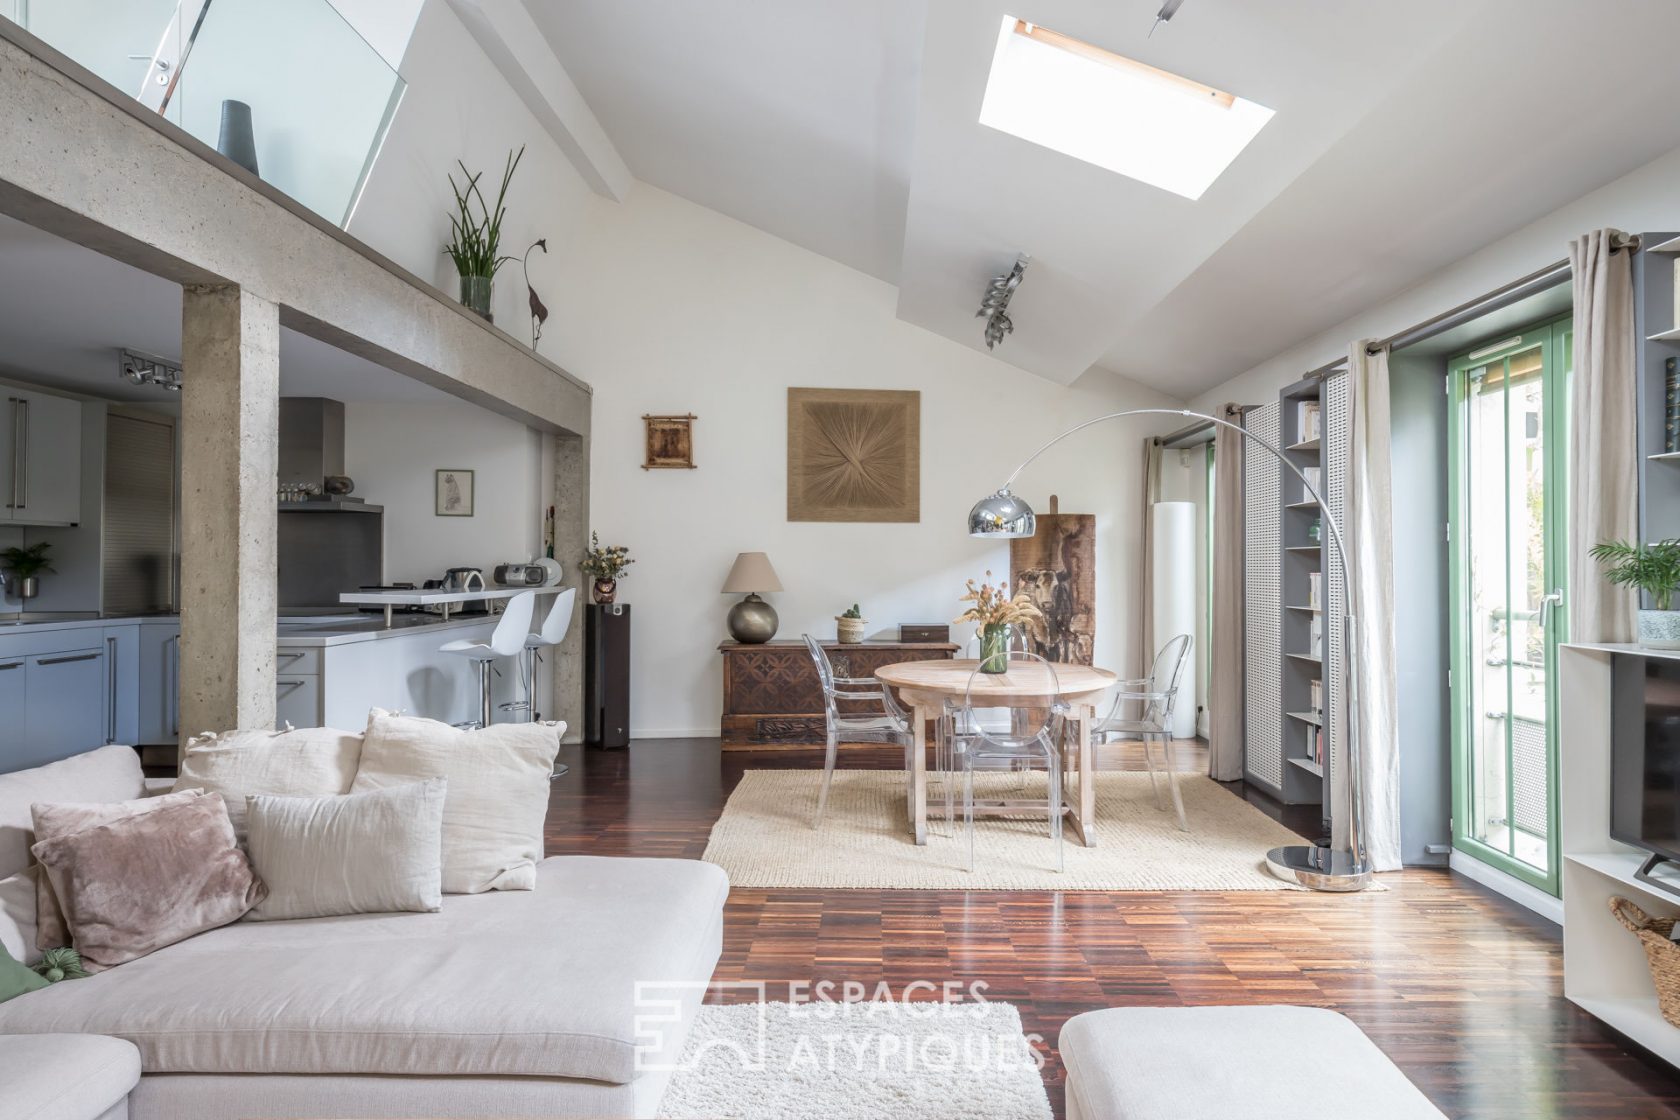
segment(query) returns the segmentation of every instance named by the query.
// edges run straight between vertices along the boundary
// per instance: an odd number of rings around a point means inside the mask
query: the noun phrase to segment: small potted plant
[[[617,582],[625,573],[629,565],[635,561],[629,557],[627,546],[601,546],[596,532],[591,533],[591,547],[586,552],[580,567],[582,571],[593,577],[592,596],[596,604],[608,604],[615,601]]]
[[[38,574],[55,572],[48,557],[50,542],[39,542],[27,547],[9,547],[0,552],[0,566],[13,575],[10,588],[12,595],[21,600],[29,600],[38,594]]]
[[[1638,609],[1638,644],[1652,649],[1680,649],[1680,611],[1671,610],[1674,594],[1680,587],[1680,540],[1670,539],[1650,544],[1639,544],[1622,541],[1601,542],[1590,550],[1590,556],[1599,562],[1607,579],[1614,584],[1634,588],[1650,597],[1654,609]]]
[[[452,173],[448,177],[458,210],[450,215],[451,239],[443,251],[453,260],[458,272],[462,304],[487,321],[493,321],[491,302],[494,276],[503,264],[516,258],[500,254],[502,225],[506,212],[505,199],[511,180],[524,152],[522,146],[517,152],[509,152],[495,207],[489,206],[479,185],[483,172],[468,173],[463,161],[456,161],[465,179],[464,186],[456,183]]]
[[[838,641],[844,644],[857,644],[863,642],[867,623],[861,614],[860,606],[854,603],[848,610],[836,618]]]
[[[988,673],[1002,673],[1006,671],[1010,635],[1013,627],[1019,625],[1034,630],[1042,629],[1044,617],[1023,589],[1010,599],[1006,582],[993,586],[989,581],[993,573],[986,571],[986,581],[977,586],[972,579],[967,581],[967,591],[958,601],[974,603],[953,623],[974,622],[978,624],[981,644],[979,669]]]

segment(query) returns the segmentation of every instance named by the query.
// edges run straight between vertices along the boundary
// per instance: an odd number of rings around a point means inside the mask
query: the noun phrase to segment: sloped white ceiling
[[[1096,364],[1183,397],[1212,386],[1680,143],[1680,70],[1671,59],[1680,35],[1680,4],[1659,0],[1348,0],[1188,0],[1171,23],[1148,35],[1159,0],[567,0],[526,0],[533,16],[637,177],[898,285],[900,317],[973,347],[984,346],[974,311],[987,280],[1026,251],[1034,260],[1011,308],[1017,330],[995,354],[1025,371],[1067,384]],[[1008,13],[1264,104],[1277,116],[1199,201],[1182,199],[980,125],[977,117],[1000,21]]]

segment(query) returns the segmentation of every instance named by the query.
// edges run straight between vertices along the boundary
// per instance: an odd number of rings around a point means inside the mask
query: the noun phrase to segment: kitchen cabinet
[[[71,525],[81,521],[82,402],[50,394],[4,387],[0,392],[0,524]]]
[[[323,725],[320,713],[321,699],[321,681],[319,676],[280,676],[276,682],[276,709],[275,728],[284,728],[288,723],[297,728],[315,727]]]
[[[103,632],[106,650],[107,742],[139,745],[139,675],[140,625],[135,622],[106,627]]]
[[[8,762],[16,769],[43,764],[104,745],[108,738],[108,710],[107,653],[99,631],[87,631],[84,635],[102,643],[91,647],[29,656],[25,658],[24,677],[27,691],[23,705],[23,734]]]
[[[178,618],[147,618],[139,624],[136,684],[137,702],[136,721],[137,729],[133,740],[128,740],[140,745],[166,745],[178,742],[179,643],[180,625]]]

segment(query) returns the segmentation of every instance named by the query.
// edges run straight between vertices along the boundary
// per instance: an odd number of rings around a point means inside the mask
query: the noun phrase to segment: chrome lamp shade
[[[1035,534],[1036,522],[1035,514],[1028,504],[1014,495],[1005,487],[976,503],[969,513],[968,522],[969,536],[981,538],[1029,538]]]

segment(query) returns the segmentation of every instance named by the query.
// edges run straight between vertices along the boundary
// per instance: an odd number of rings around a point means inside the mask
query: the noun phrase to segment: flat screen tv
[[[1613,839],[1653,853],[1638,877],[1653,885],[1680,893],[1676,882],[1653,879],[1648,874],[1659,862],[1680,861],[1680,659],[1617,653],[1612,666],[1612,764],[1610,832]]]

